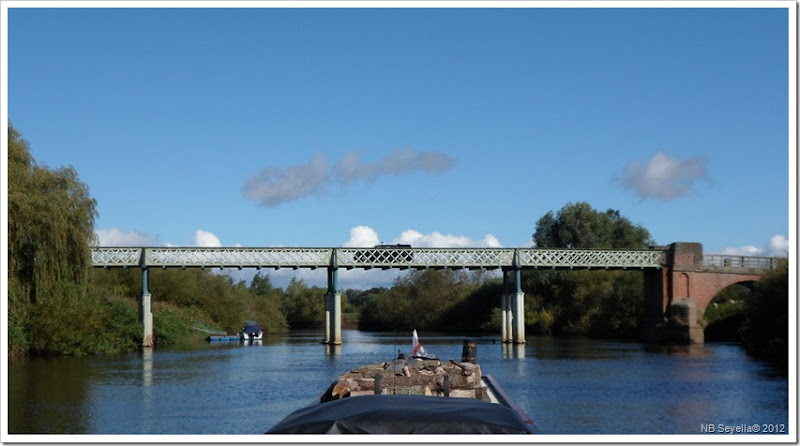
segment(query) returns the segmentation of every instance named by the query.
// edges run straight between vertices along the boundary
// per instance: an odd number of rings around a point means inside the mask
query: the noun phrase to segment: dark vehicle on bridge
[[[355,262],[374,263],[383,263],[406,262],[412,261],[414,257],[414,253],[410,244],[378,244],[374,248],[356,251],[354,258]]]

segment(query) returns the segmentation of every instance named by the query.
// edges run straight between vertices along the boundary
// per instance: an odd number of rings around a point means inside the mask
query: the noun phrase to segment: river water
[[[163,349],[118,356],[79,358],[39,358],[10,361],[8,373],[9,434],[261,434],[289,413],[313,402],[338,375],[362,364],[384,361],[411,349],[411,334],[382,334],[343,329],[343,345],[334,348],[320,344],[322,332],[296,332],[268,338],[258,344],[203,343],[192,349]],[[701,434],[703,426],[712,426],[715,433],[724,426],[776,426],[788,433],[788,378],[764,363],[748,357],[738,345],[709,343],[703,346],[656,346],[639,343],[587,339],[531,336],[524,345],[503,345],[494,337],[470,337],[478,343],[477,358],[485,373],[491,373],[546,434]],[[464,336],[419,333],[426,350],[444,360],[460,359]]]

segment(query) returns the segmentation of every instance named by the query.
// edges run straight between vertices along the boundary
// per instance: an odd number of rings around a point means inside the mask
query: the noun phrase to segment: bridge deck
[[[609,250],[569,249],[503,248],[267,248],[230,247],[226,248],[172,247],[94,247],[92,251],[92,262],[94,267],[136,267],[189,268],[324,268],[333,267],[349,269],[355,268],[408,269],[446,268],[455,269],[488,269],[511,268],[516,266],[529,268],[610,269],[661,268],[663,260],[663,252],[658,250]]]

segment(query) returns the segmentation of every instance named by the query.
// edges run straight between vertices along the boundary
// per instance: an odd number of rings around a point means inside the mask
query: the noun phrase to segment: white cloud
[[[330,183],[335,181],[345,185],[359,179],[373,181],[382,176],[403,174],[417,171],[438,174],[452,168],[456,160],[439,152],[420,152],[407,148],[393,151],[374,163],[363,162],[361,152],[346,152],[340,161],[329,170],[327,160],[324,154],[316,153],[308,163],[285,168],[267,167],[258,174],[247,179],[243,188],[244,197],[256,201],[263,206],[270,207],[322,193]]]
[[[696,181],[703,179],[709,180],[706,167],[706,160],[699,157],[681,160],[670,156],[660,151],[646,162],[642,162],[637,160],[629,162],[619,176],[618,180],[624,188],[630,189],[642,199],[655,198],[666,201],[690,194]]]
[[[199,247],[221,247],[222,244],[219,238],[214,234],[210,232],[198,229],[195,232],[192,238],[191,245]]]
[[[340,162],[334,167],[333,171],[343,182],[349,182],[363,178],[370,180],[386,175],[396,175],[416,171],[424,171],[436,174],[443,172],[451,168],[455,163],[455,159],[441,153],[433,152],[418,152],[410,148],[405,148],[390,153],[374,163],[361,162],[362,153],[358,152],[349,152],[345,154]]]
[[[788,241],[786,236],[781,234],[776,234],[764,245],[760,247],[752,245],[748,245],[737,247],[731,247],[725,248],[717,252],[711,252],[708,254],[715,254],[741,256],[772,257],[786,257],[788,254],[789,246]]]
[[[394,239],[394,243],[407,244],[417,247],[439,247],[443,248],[456,247],[502,247],[498,239],[494,236],[490,234],[485,235],[483,239],[479,240],[475,240],[463,235],[458,236],[449,234],[444,235],[437,231],[425,235],[409,228],[398,237]]]
[[[289,167],[284,169],[271,167],[265,168],[257,175],[248,179],[244,186],[244,193],[245,197],[256,201],[263,206],[275,206],[282,203],[299,199],[319,193],[323,190],[328,179],[327,168],[327,162],[323,153],[317,153],[307,164]]]
[[[109,247],[121,247],[125,246],[130,247],[155,246],[162,245],[158,237],[142,233],[135,230],[125,232],[117,228],[101,228],[96,231],[98,246]]]
[[[341,245],[344,247],[371,247],[381,243],[377,233],[373,229],[368,226],[361,225],[355,227],[350,230],[350,238]]]
[[[768,256],[788,256],[789,248],[789,244],[788,240],[786,236],[781,234],[776,234],[771,238],[769,243],[768,243],[766,251]]]

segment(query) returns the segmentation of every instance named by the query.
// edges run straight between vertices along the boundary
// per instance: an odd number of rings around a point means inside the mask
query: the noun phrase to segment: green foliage
[[[49,298],[37,304],[32,317],[33,332],[30,341],[32,351],[47,354],[75,355],[79,356],[96,353],[114,353],[132,351],[138,348],[138,341],[141,331],[141,326],[137,324],[136,308],[124,301],[110,301],[96,295],[89,295],[80,299],[73,298],[81,291],[77,287],[71,290],[67,289],[64,295]]]
[[[363,330],[406,330],[417,329],[437,331],[466,331],[475,332],[484,329],[499,329],[499,316],[493,317],[493,309],[497,307],[502,285],[498,280],[486,280],[473,274],[448,270],[425,270],[412,272],[395,280],[394,286],[385,292],[373,293],[370,298],[364,300],[360,310],[359,328]]]
[[[192,329],[195,325],[195,321],[203,317],[196,309],[178,307],[168,304],[154,306],[153,316],[154,334],[156,343],[160,345],[166,345],[175,344],[188,337],[194,334]]]
[[[652,244],[649,232],[641,226],[632,224],[628,219],[620,215],[620,211],[610,209],[605,212],[595,211],[587,202],[569,203],[555,214],[551,210],[537,221],[536,230],[533,235],[533,240],[537,247],[578,248],[595,248],[599,249],[618,248],[643,249]]]
[[[88,344],[96,335],[92,332],[84,334],[74,327],[82,325],[72,322],[65,330],[54,330],[55,321],[80,321],[84,313],[91,313],[94,303],[86,292],[87,276],[91,259],[90,243],[93,239],[93,226],[96,215],[96,203],[89,195],[87,186],[79,180],[75,169],[68,167],[52,170],[36,163],[30,153],[29,145],[13,126],[8,127],[8,259],[8,275],[9,293],[8,308],[10,352],[23,352],[29,349],[41,352],[80,354],[93,349],[100,351],[109,349],[107,342],[100,340],[94,348]]]
[[[318,287],[310,287],[301,279],[292,278],[285,292],[282,302],[286,317],[289,327],[294,329],[305,328],[319,328],[324,327],[325,301],[325,295],[328,290]]]
[[[248,290],[238,286],[233,294],[244,302],[245,310],[245,316],[242,320],[256,320],[265,333],[275,333],[287,330],[288,324],[284,312],[281,301],[283,293],[281,289],[273,287],[268,275],[261,275],[260,273],[255,276]]]
[[[706,309],[703,316],[706,322],[706,326],[704,330],[704,336],[706,341],[728,341],[741,342],[741,329],[746,317],[746,301],[751,293],[751,289],[741,285],[734,285],[724,289],[717,295]]]
[[[641,274],[637,272],[611,271],[523,271],[523,287],[536,298],[526,314],[526,323],[537,333],[572,334],[602,337],[638,337],[643,304],[643,284]],[[621,248],[642,249],[652,245],[650,234],[645,228],[633,224],[617,210],[597,211],[584,202],[567,204],[556,213],[548,212],[538,220],[533,238],[537,247],[597,249]]]
[[[599,307],[591,319],[588,331],[590,336],[609,338],[637,338],[641,332],[641,318],[644,312],[643,283],[643,275],[639,272],[614,271],[609,273],[605,279],[612,283],[606,293],[599,295],[598,303]]]
[[[463,296],[441,314],[434,323],[437,330],[456,332],[489,332],[500,333],[499,301],[502,291],[502,282],[498,279],[488,279],[474,274],[461,278],[467,282],[462,284],[462,290]],[[496,326],[493,310],[497,310]]]
[[[788,366],[789,296],[788,275],[788,262],[784,262],[782,266],[755,283],[753,291],[746,300],[745,307],[745,321],[742,328],[742,341],[745,348],[752,355],[772,362],[784,368]]]
[[[552,334],[553,326],[556,320],[556,317],[550,309],[543,308],[532,310],[527,310],[525,316],[525,324],[532,329],[534,333],[549,335]]]

